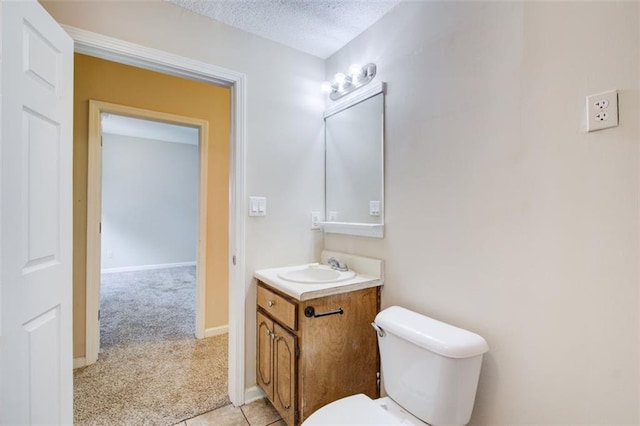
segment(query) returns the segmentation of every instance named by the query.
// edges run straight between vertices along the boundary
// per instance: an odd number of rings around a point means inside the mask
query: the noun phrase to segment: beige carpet
[[[197,341],[194,337],[195,270],[192,266],[162,270],[134,272],[103,275],[101,287],[101,351],[97,363],[74,371],[74,424],[79,425],[172,425],[229,403],[227,392],[227,334]]]

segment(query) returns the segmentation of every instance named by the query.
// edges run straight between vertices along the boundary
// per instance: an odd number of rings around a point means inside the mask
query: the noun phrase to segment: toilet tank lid
[[[484,338],[474,333],[439,321],[398,306],[392,306],[378,313],[375,319],[375,323],[386,332],[391,333],[442,356],[452,358],[467,358],[483,354],[489,350],[488,344]]]

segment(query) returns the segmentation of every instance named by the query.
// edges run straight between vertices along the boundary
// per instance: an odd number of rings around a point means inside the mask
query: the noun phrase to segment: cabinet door
[[[346,396],[362,393],[373,399],[380,397],[377,379],[379,367],[376,332],[370,327],[378,311],[378,291],[376,287],[362,290],[319,298],[302,302],[299,307],[299,332],[301,355],[298,361],[299,369],[299,389],[300,395],[298,408],[301,422],[322,406]],[[316,313],[331,311],[340,307],[344,310],[342,315],[333,315],[316,318],[303,316],[307,307],[314,307]]]
[[[274,341],[273,326],[274,322],[259,312],[257,312],[257,363],[256,367],[257,373],[257,384],[263,389],[269,400],[273,401],[273,349]]]
[[[288,425],[294,425],[296,421],[296,358],[297,338],[274,322],[275,341],[274,342],[274,358],[273,397],[272,402],[283,418]]]

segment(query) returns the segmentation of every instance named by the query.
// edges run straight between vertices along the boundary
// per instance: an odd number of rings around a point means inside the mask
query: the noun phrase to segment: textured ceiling
[[[215,20],[316,56],[325,59],[334,53],[379,19],[402,0],[235,0],[166,0],[172,3]]]

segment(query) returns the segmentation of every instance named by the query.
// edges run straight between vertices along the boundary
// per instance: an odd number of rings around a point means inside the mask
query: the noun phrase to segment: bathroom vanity
[[[339,282],[328,283],[292,282],[281,278],[282,273],[288,268],[278,268],[256,271],[257,285],[257,354],[256,367],[257,383],[289,426],[298,425],[319,408],[342,397],[359,393],[363,393],[372,398],[379,397],[379,361],[376,334],[371,325],[380,308],[380,287],[382,283],[381,260],[376,275],[359,275]]]

